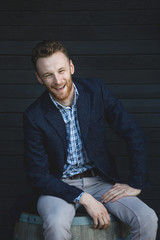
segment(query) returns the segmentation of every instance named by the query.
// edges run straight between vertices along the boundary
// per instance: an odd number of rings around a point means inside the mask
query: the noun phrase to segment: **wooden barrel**
[[[92,229],[93,223],[92,219],[88,216],[75,216],[73,220],[71,228],[72,236],[72,240],[107,240],[130,240],[131,238],[130,234],[129,233],[129,227],[126,225],[122,223],[117,219],[111,215],[111,224],[109,228],[105,230],[93,229],[93,227]],[[44,240],[43,236],[43,232],[42,221],[40,217],[36,215],[26,214],[28,213],[22,213],[19,220],[17,222],[15,227],[14,240]]]

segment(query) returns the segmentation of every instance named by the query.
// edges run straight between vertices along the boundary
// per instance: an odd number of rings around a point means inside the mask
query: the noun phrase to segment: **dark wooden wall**
[[[84,77],[94,77],[101,78],[114,93],[117,97],[121,99],[126,108],[130,111],[144,131],[147,139],[149,159],[148,163],[149,167],[151,187],[143,192],[141,198],[160,214],[159,201],[160,203],[160,40],[160,2],[153,0],[95,0],[89,1],[83,0],[79,1],[51,0],[30,0],[26,1],[14,0],[1,1],[0,12],[0,239],[9,240],[11,228],[9,220],[10,210],[17,198],[22,195],[31,192],[27,186],[23,168],[23,146],[22,113],[41,93],[43,89],[36,81],[30,58],[32,47],[38,42],[45,39],[54,39],[62,41],[68,49],[76,67],[76,72],[75,76]],[[127,171],[127,160],[125,147],[123,142],[121,141],[108,129],[108,137],[110,141],[111,152],[115,155],[120,169],[120,174],[126,177]]]

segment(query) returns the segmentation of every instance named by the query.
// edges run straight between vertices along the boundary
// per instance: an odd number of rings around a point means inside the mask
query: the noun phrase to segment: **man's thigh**
[[[74,204],[71,204],[60,198],[55,197],[46,195],[43,195],[39,197],[37,205],[37,209],[39,214],[42,218],[45,223],[49,218],[60,219],[64,220],[65,218],[68,222],[72,222],[73,218],[75,215],[75,208]]]

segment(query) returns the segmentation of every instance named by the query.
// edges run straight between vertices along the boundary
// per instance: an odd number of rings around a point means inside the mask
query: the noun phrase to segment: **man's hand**
[[[112,186],[112,188],[108,191],[101,197],[102,203],[106,203],[110,201],[113,202],[114,202],[123,197],[132,196],[136,196],[140,194],[141,193],[141,189],[137,189],[133,188],[126,184],[120,184],[116,183],[116,184]]]
[[[92,218],[94,222],[94,223],[93,227],[95,228],[104,229],[108,228],[110,224],[110,217],[106,209],[101,202],[98,201],[93,197],[89,194],[88,193],[84,193],[80,199],[79,203],[83,205],[88,213]]]

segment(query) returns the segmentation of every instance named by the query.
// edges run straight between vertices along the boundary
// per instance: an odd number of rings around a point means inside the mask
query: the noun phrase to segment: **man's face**
[[[36,75],[38,80],[40,83],[45,85],[45,86],[51,94],[54,99],[60,103],[64,105],[70,105],[72,102],[74,94],[73,82],[72,81],[72,76],[71,76],[74,72],[74,66],[71,60],[69,61],[67,57],[61,52],[57,52],[52,55],[48,57],[39,58],[36,63],[37,71]]]

